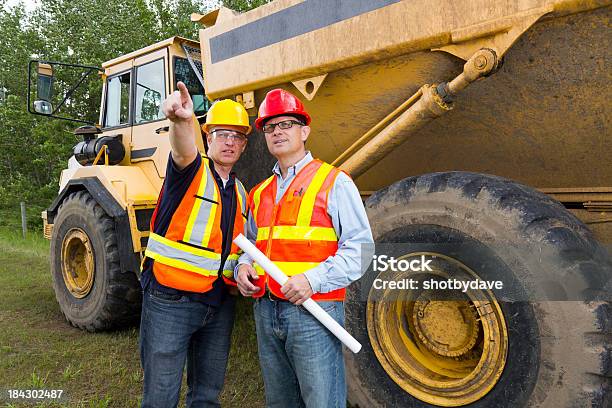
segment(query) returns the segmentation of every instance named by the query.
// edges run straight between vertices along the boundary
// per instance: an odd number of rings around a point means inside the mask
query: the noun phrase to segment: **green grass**
[[[0,228],[0,392],[0,404],[17,407],[26,406],[6,399],[8,389],[64,389],[62,402],[33,404],[27,406],[64,407],[138,407],[140,402],[142,381],[138,347],[138,328],[102,333],[88,333],[72,327],[63,318],[53,292],[48,258],[49,244],[39,232],[30,232],[24,241],[20,233]],[[251,302],[245,299],[239,299],[225,386],[221,398],[222,407],[260,407],[264,405],[263,383],[260,375]],[[186,386],[184,380],[181,397],[181,407],[183,404]]]

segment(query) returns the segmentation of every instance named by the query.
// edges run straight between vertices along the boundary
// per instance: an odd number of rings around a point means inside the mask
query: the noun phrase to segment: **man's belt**
[[[289,302],[287,299],[279,297],[272,293],[268,287],[266,287],[265,294],[265,295],[269,300],[274,301]]]

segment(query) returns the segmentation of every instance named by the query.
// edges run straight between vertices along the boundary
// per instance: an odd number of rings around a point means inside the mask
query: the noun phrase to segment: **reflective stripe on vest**
[[[221,265],[222,233],[220,223],[222,210],[220,193],[207,159],[203,157],[202,165],[172,217],[166,236],[151,232],[146,250],[144,255],[155,260],[153,270],[160,283],[177,289],[193,291],[208,291],[216,279]],[[244,220],[247,209],[247,196],[245,188],[239,180],[235,179],[235,192],[238,203],[236,214],[234,214],[234,229],[232,238],[244,231]],[[233,272],[238,260],[238,247],[233,244],[221,271],[226,283],[234,285]]]
[[[294,276],[313,268],[337,252],[337,237],[331,218],[327,213],[327,197],[336,178],[340,171],[332,166],[319,160],[314,160],[301,169],[277,205],[274,200],[277,188],[275,175],[255,187],[251,193],[251,208],[258,230],[256,241],[256,246],[263,252],[288,276]],[[262,295],[265,282],[276,296],[283,297],[278,284],[267,277],[256,282],[260,289],[258,295]],[[316,300],[342,300],[344,296],[344,288],[323,294],[319,293],[312,296]],[[265,271],[256,263],[254,267],[259,275],[265,275]]]
[[[159,262],[178,268],[197,273],[206,276],[217,276],[220,265],[221,255],[216,253],[169,240],[155,233],[150,233],[149,240],[145,255]]]
[[[337,241],[338,239],[334,228],[322,227],[300,226],[273,226],[273,233],[271,239],[309,240],[326,241]],[[260,227],[258,230],[256,241],[265,240],[269,239],[270,227]]]
[[[215,181],[210,167],[206,165],[197,193],[195,202],[188,221],[183,240],[190,243],[204,247],[208,247],[214,222],[210,222],[215,219],[217,208],[218,210],[220,199],[220,193]]]

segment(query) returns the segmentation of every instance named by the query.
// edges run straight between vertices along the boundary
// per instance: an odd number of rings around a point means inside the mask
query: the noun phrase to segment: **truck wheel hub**
[[[453,291],[427,290],[397,290],[372,286],[368,296],[366,312],[368,334],[373,351],[381,365],[391,379],[412,396],[429,404],[448,407],[457,407],[470,404],[484,397],[497,383],[504,369],[508,350],[508,333],[502,311],[493,292],[488,290]],[[417,259],[423,255],[433,258],[433,271],[419,276],[420,280],[439,279],[475,279],[480,276],[457,260],[443,254],[419,252],[405,255],[399,259]],[[400,281],[416,277],[413,272],[381,272],[378,279]]]
[[[93,285],[94,277],[94,257],[91,243],[86,233],[77,227],[69,231],[64,238],[62,244],[62,273],[66,287],[73,296],[77,298],[84,298],[90,291]]]
[[[479,332],[478,316],[472,305],[465,301],[449,300],[430,300],[425,296],[421,296],[414,304],[412,315],[412,324],[418,337],[429,351],[446,357],[456,357],[464,355],[470,351],[476,343]]]

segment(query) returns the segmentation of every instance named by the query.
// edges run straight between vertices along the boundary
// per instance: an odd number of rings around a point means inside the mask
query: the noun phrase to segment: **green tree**
[[[224,6],[234,10],[242,12],[250,10],[258,7],[262,5],[270,2],[272,0],[223,0],[222,3]]]

